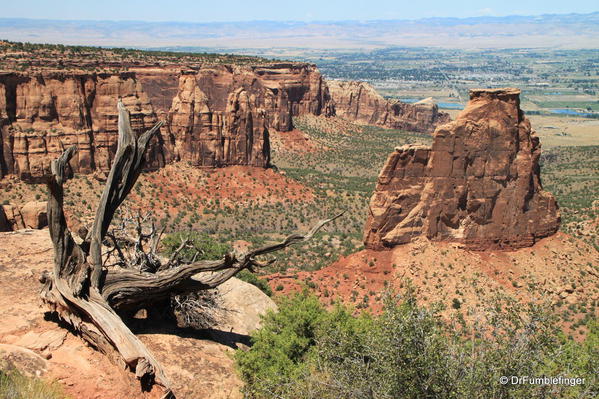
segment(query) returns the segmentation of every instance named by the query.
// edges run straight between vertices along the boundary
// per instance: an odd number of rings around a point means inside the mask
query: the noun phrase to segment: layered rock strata
[[[159,119],[168,121],[152,144],[149,168],[156,168],[175,160],[187,160],[198,166],[248,165],[265,167],[269,165],[270,154],[268,130],[288,131],[293,129],[292,117],[308,113],[319,115],[333,115],[334,110],[325,81],[313,64],[280,63],[257,66],[208,66],[182,70],[171,67],[138,67],[129,72],[105,73],[70,72],[0,73],[0,178],[8,174],[15,174],[28,181],[40,180],[48,173],[50,161],[72,144],[78,144],[79,151],[71,163],[74,172],[85,173],[108,170],[116,149],[117,137],[116,102],[120,97],[131,112],[132,125],[136,131],[146,130]]]
[[[366,224],[364,240],[368,249],[383,249],[406,243],[419,236],[424,236],[431,240],[460,242],[473,249],[499,248],[508,249],[530,246],[540,238],[553,234],[559,229],[560,217],[556,201],[551,194],[541,189],[539,158],[541,150],[539,141],[519,106],[520,89],[503,89],[471,90],[469,104],[455,121],[439,127],[434,131],[432,147],[417,145],[398,147],[389,157],[379,176],[375,192],[370,202],[370,213]]]
[[[436,126],[450,121],[449,114],[438,111],[438,106],[431,101],[424,101],[414,104],[410,104],[395,100],[387,100],[377,93],[374,88],[367,83],[354,81],[329,81],[328,84],[330,92],[335,104],[336,115],[345,119],[361,124],[375,125],[387,128],[398,129],[420,132],[432,132]]]
[[[13,205],[0,205],[0,232],[18,230],[26,228],[35,229],[40,229],[45,227],[48,225],[47,218],[47,201],[33,201],[25,204],[21,207]]]
[[[68,146],[75,144],[80,148],[71,165],[75,172],[90,173],[95,170],[108,170],[117,146],[117,123],[116,100],[121,98],[130,111],[133,128],[137,131],[148,130],[157,120],[148,98],[134,74],[125,72],[116,74],[103,73],[99,74],[75,74],[47,73],[31,75],[9,73],[0,75],[0,144],[2,148],[0,159],[0,177],[9,174],[15,174],[26,180],[35,180],[47,174],[51,160],[57,157]],[[160,161],[154,156],[155,163]]]

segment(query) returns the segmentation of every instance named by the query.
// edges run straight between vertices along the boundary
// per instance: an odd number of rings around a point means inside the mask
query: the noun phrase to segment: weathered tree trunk
[[[230,253],[220,261],[200,261],[168,268],[157,265],[155,274],[126,268],[107,268],[103,267],[102,248],[115,212],[133,187],[145,163],[145,153],[150,140],[160,127],[161,122],[137,138],[130,127],[129,114],[119,100],[119,134],[117,151],[99,204],[91,231],[81,244],[76,243],[67,226],[63,208],[63,186],[69,161],[76,151],[76,147],[71,147],[52,163],[52,175],[49,180],[48,220],[50,233],[55,250],[54,272],[44,274],[40,280],[43,284],[41,295],[44,302],[87,341],[100,351],[130,368],[142,382],[142,386],[146,388],[157,382],[165,391],[164,397],[174,398],[170,383],[162,367],[140,340],[134,335],[115,310],[133,310],[168,298],[172,295],[214,288],[228,280],[243,269],[262,266],[255,258],[284,248],[295,243],[310,239],[324,224],[340,216],[319,222],[307,235],[293,234],[280,243],[253,250],[238,257]]]

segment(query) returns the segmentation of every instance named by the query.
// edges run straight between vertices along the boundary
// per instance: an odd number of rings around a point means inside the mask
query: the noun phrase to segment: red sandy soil
[[[297,129],[286,132],[282,132],[271,130],[270,133],[271,146],[278,151],[296,153],[304,153],[315,152],[323,149],[323,146],[311,139],[309,135]]]
[[[276,203],[288,200],[309,202],[314,199],[313,191],[293,180],[271,169],[241,166],[233,166],[222,168],[199,169],[181,163],[174,165],[169,165],[158,171],[145,174],[139,180],[146,192],[153,185],[157,188],[162,188],[162,191],[150,197],[158,204],[169,204],[168,212],[173,212],[177,207],[171,204],[173,199],[181,200],[185,199],[211,201],[218,200],[221,207],[227,206]],[[128,200],[132,203],[139,204],[140,209],[149,209],[148,198],[140,198],[135,189]],[[195,211],[202,211],[204,206],[200,205]]]
[[[53,321],[44,319],[45,310],[39,298],[40,285],[38,278],[42,271],[52,269],[53,249],[47,229],[39,230],[24,230],[0,234],[0,311],[4,317],[0,327],[0,360],[9,358],[19,369],[50,381],[57,381],[72,399],[153,399],[161,397],[162,392],[158,387],[147,393],[143,393],[133,373],[114,364],[105,356],[85,345],[83,341]],[[215,399],[242,399],[240,389],[242,385],[233,368],[232,349],[214,342],[189,336],[180,336],[158,328],[154,331],[138,335],[165,368],[179,398],[186,399],[210,398]]]
[[[258,204],[262,205],[291,201],[310,202],[314,200],[314,191],[272,169],[242,166],[234,166],[219,168],[199,169],[180,161],[153,172],[143,173],[125,203],[130,209],[153,210],[155,218],[159,219],[167,215],[173,218],[184,208],[189,216],[194,213],[201,215],[204,208],[245,207]],[[87,223],[93,221],[93,213],[103,188],[102,176],[97,178],[91,175],[80,175],[65,184],[65,210],[70,224]],[[10,203],[20,205],[36,199],[36,195],[42,200],[46,199],[45,186],[27,184],[15,178],[6,178],[0,181],[0,190],[18,194],[19,199],[11,199]],[[82,215],[74,217],[78,212]]]
[[[12,345],[33,350],[35,354],[48,359],[44,360],[45,366],[39,374],[49,381],[58,381],[66,393],[74,398],[99,399],[132,398],[160,398],[159,391],[143,394],[133,374],[110,363],[107,357],[86,346],[79,338],[67,332],[54,321],[46,321],[39,297],[40,284],[38,278],[41,272],[50,268],[52,264],[53,252],[47,229],[27,232],[23,231],[15,233],[0,233],[0,284],[2,292],[0,299],[0,308],[4,319],[0,326],[0,352],[11,348],[3,345]]]
[[[364,250],[342,258],[329,266],[314,272],[305,272],[289,269],[287,273],[269,275],[269,283],[274,292],[285,294],[315,284],[314,292],[327,306],[339,299],[354,306],[365,302],[370,310],[379,311],[382,307],[381,298],[387,286],[400,293],[409,281],[415,287],[417,296],[422,303],[441,302],[446,305],[445,317],[457,311],[452,308],[454,297],[462,303],[460,310],[467,317],[481,315],[483,308],[495,294],[503,294],[524,303],[549,299],[560,311],[571,305],[579,306],[584,305],[589,312],[599,313],[599,308],[592,308],[592,304],[599,305],[599,254],[594,248],[563,233],[558,233],[536,243],[533,247],[510,251],[491,251],[479,252],[466,250],[453,243],[435,243],[423,239],[385,251]],[[574,320],[581,318],[576,309]],[[585,334],[581,327],[579,334]],[[364,302],[365,294],[369,298]]]

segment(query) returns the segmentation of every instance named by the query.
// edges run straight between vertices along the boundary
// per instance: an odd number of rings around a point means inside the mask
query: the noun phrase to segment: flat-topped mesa
[[[422,101],[411,105],[397,100],[392,101],[384,99],[369,83],[354,81],[329,81],[328,86],[335,105],[336,116],[361,124],[375,125],[395,129],[401,129],[420,132],[432,132],[436,126],[450,121],[449,114],[439,111],[437,105],[430,101]]]
[[[221,65],[206,65],[194,68],[148,67],[139,66],[128,72],[13,72],[0,74],[0,178],[12,173],[27,181],[39,181],[48,175],[50,162],[70,145],[77,144],[79,151],[70,162],[74,172],[86,174],[97,170],[108,171],[116,150],[117,136],[117,101],[120,97],[130,111],[133,128],[139,132],[146,130],[159,119],[166,119],[167,123],[151,144],[148,169],[154,169],[175,160],[187,160],[198,166],[214,167],[232,165],[268,166],[270,158],[268,129],[287,131],[293,129],[292,118],[306,113],[332,115],[334,111],[326,84],[315,65],[298,63],[275,63],[255,66]]]
[[[439,127],[434,131],[432,147],[410,145],[396,148],[390,156],[379,176],[377,186],[370,202],[370,213],[366,224],[364,240],[368,249],[383,249],[406,243],[419,236],[424,236],[431,240],[460,242],[472,249],[511,249],[533,245],[539,239],[553,234],[559,229],[560,217],[556,201],[551,194],[542,190],[539,164],[540,144],[519,106],[519,89],[471,89],[469,103],[454,121]]]

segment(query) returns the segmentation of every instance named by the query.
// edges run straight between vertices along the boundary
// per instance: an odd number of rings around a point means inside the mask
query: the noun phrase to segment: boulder
[[[45,227],[48,225],[47,214],[47,201],[32,201],[25,204],[21,209],[21,213],[25,227],[33,229],[40,229]]]
[[[277,307],[273,300],[258,288],[251,284],[243,281],[237,278],[232,278],[217,288],[220,295],[221,303],[223,308],[228,310],[218,328],[224,331],[231,331],[243,335],[249,335],[261,326],[261,317],[269,311],[276,311]]]
[[[3,344],[0,343],[0,370],[9,370],[13,368],[30,377],[41,377],[47,372],[48,366],[48,362],[41,356],[29,349],[17,345]]]

